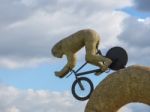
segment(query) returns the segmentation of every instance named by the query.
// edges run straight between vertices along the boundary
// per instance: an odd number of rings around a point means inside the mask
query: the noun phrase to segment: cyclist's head
[[[61,42],[60,42],[55,45],[54,46],[52,49],[52,51],[51,51],[53,55],[54,56],[58,58],[62,58],[63,54],[62,47],[61,46]]]

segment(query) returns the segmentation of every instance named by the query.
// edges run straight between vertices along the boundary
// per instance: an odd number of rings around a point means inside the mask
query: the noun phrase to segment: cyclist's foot
[[[112,60],[108,58],[104,61],[104,65],[108,67],[112,64]]]
[[[98,76],[102,73],[104,72],[100,69],[99,71],[95,72],[95,75]],[[101,69],[104,64],[103,62],[99,62],[100,67]]]
[[[55,72],[55,76],[60,78],[64,78],[63,77],[60,72]]]
[[[99,62],[101,66],[101,69],[104,73],[104,71],[108,70],[108,69],[112,62],[111,60],[107,58],[104,62]]]
[[[95,72],[95,75],[98,76],[102,73],[104,72],[100,70],[101,71]]]

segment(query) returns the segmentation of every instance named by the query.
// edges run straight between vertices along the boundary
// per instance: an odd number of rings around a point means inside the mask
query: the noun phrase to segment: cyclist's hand
[[[56,71],[55,74],[56,77],[63,78],[63,75],[62,77],[61,72]]]

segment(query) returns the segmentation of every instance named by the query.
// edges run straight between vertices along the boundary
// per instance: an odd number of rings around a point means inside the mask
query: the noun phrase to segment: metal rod
[[[86,61],[80,68],[75,71],[76,73],[82,69],[87,63]]]
[[[77,73],[76,76],[79,76],[88,74],[98,72],[102,72],[101,69],[97,69],[88,71],[85,72]]]

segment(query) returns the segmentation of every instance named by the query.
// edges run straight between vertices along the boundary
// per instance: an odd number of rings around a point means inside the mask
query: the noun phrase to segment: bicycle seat
[[[108,52],[107,52],[105,57],[106,57],[112,60],[112,64],[108,67],[113,70],[118,70],[124,68],[125,68],[126,65],[128,60],[128,56],[126,51],[124,51],[126,50],[121,47],[114,47],[110,49],[109,48]]]

